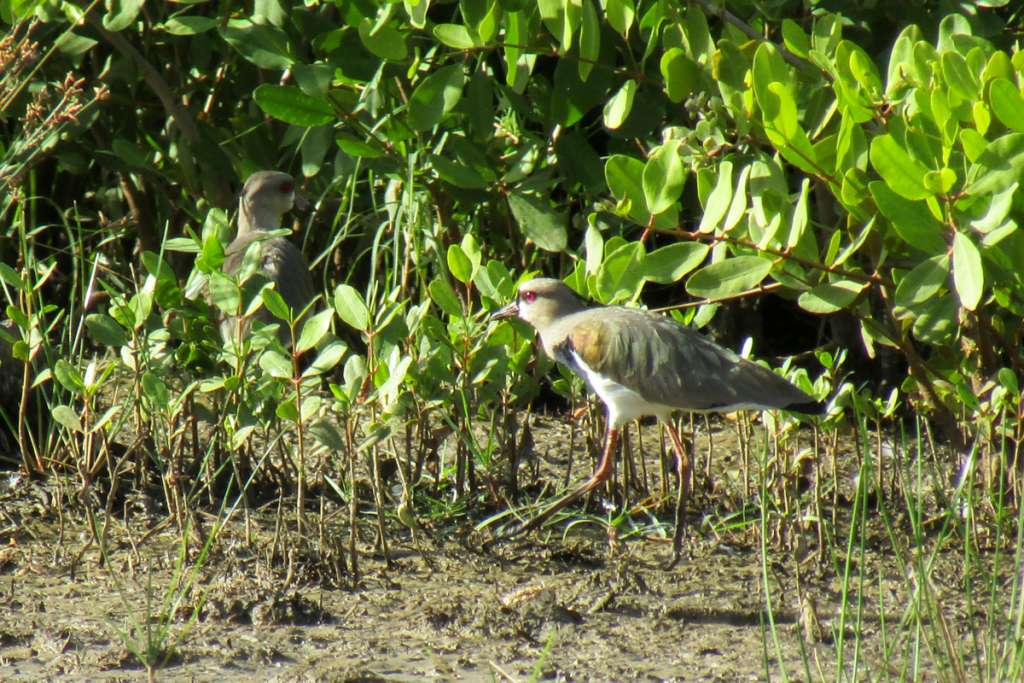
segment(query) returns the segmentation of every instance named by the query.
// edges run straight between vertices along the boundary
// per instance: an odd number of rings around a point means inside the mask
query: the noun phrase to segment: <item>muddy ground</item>
[[[881,544],[867,551],[870,600],[859,624],[839,628],[840,582],[834,555],[823,563],[814,558],[812,539],[769,549],[765,567],[754,533],[712,530],[713,516],[696,508],[715,504],[705,495],[690,510],[685,560],[669,571],[663,568],[671,543],[653,527],[624,539],[610,537],[604,524],[578,524],[563,538],[561,529],[483,551],[473,526],[479,519],[425,520],[417,536],[389,517],[390,567],[373,543],[375,522],[366,512],[361,516],[359,577],[340,559],[348,542],[347,508],[327,509],[323,540],[315,528],[308,543],[282,543],[273,503],[251,513],[248,527],[239,513],[224,527],[209,556],[199,562],[195,543],[185,570],[199,564],[197,590],[183,603],[162,642],[176,645],[156,673],[157,680],[504,681],[549,680],[740,681],[780,677],[780,663],[794,680],[834,679],[839,637],[847,642],[843,667],[852,679],[907,676],[903,661],[885,662],[882,643],[909,637],[896,629],[913,589]],[[0,680],[140,680],[147,674],[127,643],[141,644],[147,620],[154,634],[167,623],[159,618],[177,562],[181,535],[154,507],[110,523],[105,561],[81,511],[65,505],[58,515],[56,483],[31,481],[6,472],[0,495]],[[961,599],[956,552],[937,560],[933,587],[948,603],[955,637],[966,637],[958,622]],[[547,437],[541,424],[537,442],[564,443],[564,424],[554,424]],[[718,449],[728,463],[727,427],[716,426]],[[778,645],[771,635],[765,608],[770,599]],[[559,448],[536,449],[558,465]],[[925,673],[937,665],[924,654]],[[854,675],[854,637],[860,640]],[[205,514],[207,533],[216,517]]]

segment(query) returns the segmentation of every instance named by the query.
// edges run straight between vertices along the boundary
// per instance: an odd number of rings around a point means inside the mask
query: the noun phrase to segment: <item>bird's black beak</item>
[[[514,301],[492,313],[490,317],[491,320],[499,320],[518,316],[518,301]]]
[[[304,213],[308,211],[310,207],[310,203],[303,195],[296,191],[294,194],[293,206],[295,210]]]

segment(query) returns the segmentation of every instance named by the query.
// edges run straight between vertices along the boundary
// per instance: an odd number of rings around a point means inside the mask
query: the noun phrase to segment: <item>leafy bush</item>
[[[798,19],[764,15],[742,18],[707,2],[673,3],[626,0],[463,0],[459,3],[261,2],[222,16],[206,5],[126,2],[109,5],[10,0],[0,3],[0,17],[9,25],[2,105],[5,231],[34,254],[4,271],[12,312],[27,339],[54,325],[41,311],[58,295],[84,309],[88,291],[109,290],[111,309],[84,319],[97,343],[117,348],[142,401],[136,420],[160,413],[170,449],[187,396],[224,389],[234,397],[218,409],[229,449],[243,448],[265,404],[282,420],[320,425],[324,414],[369,409],[372,435],[394,438],[396,419],[435,417],[465,435],[481,416],[494,416],[487,440],[462,443],[456,465],[457,491],[495,449],[508,400],[536,394],[536,382],[522,373],[531,349],[516,327],[485,325],[480,313],[511,297],[519,272],[567,273],[573,287],[603,303],[637,301],[646,283],[659,284],[677,304],[685,286],[688,323],[705,326],[724,303],[773,293],[814,315],[856,322],[856,340],[870,356],[888,347],[906,364],[899,394],[927,410],[957,444],[979,435],[1016,451],[1019,392],[1022,295],[1019,179],[1024,165],[1024,58],[1006,39],[1021,13],[997,1],[938,18],[913,5],[925,28],[891,26],[869,10],[846,17],[819,9]],[[332,404],[301,392],[310,374],[278,348],[255,364],[238,356],[221,377],[168,393],[167,379],[178,370],[218,364],[208,324],[216,314],[182,298],[180,284],[192,260],[172,251],[190,243],[202,256],[194,267],[212,273],[236,180],[261,167],[292,170],[319,201],[303,240],[348,344],[335,345],[313,374],[328,375],[337,363]],[[90,434],[88,385],[62,372],[61,424]],[[841,382],[829,360],[819,383],[795,376],[823,398]],[[316,428],[322,446],[344,444],[351,433]],[[310,349],[327,334],[328,312],[304,336]],[[77,279],[52,282],[38,275],[60,264]],[[79,230],[67,237],[36,229],[45,220]],[[44,134],[31,126],[43,107],[54,112]],[[35,301],[11,294],[31,281]],[[57,101],[43,98],[59,82]]]

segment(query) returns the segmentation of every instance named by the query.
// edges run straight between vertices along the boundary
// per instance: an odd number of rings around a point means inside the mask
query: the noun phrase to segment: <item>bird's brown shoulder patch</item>
[[[596,369],[601,364],[606,352],[608,341],[607,327],[600,320],[590,320],[577,325],[570,334],[571,345],[576,354],[589,366]]]

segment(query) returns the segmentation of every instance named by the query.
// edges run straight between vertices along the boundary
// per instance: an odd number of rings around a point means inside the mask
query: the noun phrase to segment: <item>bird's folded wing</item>
[[[631,388],[649,402],[691,411],[726,410],[748,408],[783,408],[790,404],[804,403],[811,400],[809,396],[769,369],[747,360],[705,338],[699,333],[669,318],[627,308],[608,308],[603,316],[590,316],[573,326],[565,342],[593,371]]]

